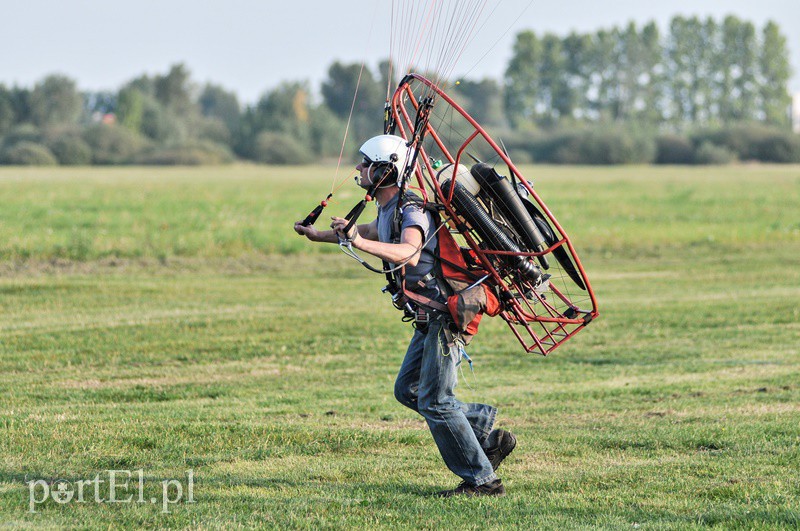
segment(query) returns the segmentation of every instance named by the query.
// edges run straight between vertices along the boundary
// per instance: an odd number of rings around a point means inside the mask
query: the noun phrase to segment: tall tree
[[[791,98],[788,91],[788,85],[791,75],[791,70],[786,37],[781,34],[778,25],[770,20],[763,29],[762,45],[759,61],[761,79],[760,86],[760,94],[762,102],[764,120],[768,123],[780,126],[788,126],[790,121],[788,112],[791,102]]]
[[[694,110],[695,124],[697,120],[704,124],[718,122],[718,110],[713,79],[715,68],[715,55],[719,53],[720,27],[712,17],[708,18],[697,26],[700,36],[697,40],[699,44],[699,49],[696,56],[696,60],[698,65],[697,76],[694,81],[693,89],[696,97],[696,104]]]
[[[32,121],[31,100],[31,90],[24,88],[15,86],[10,90],[12,107],[13,107],[14,115],[17,123],[26,123]]]
[[[574,110],[571,114],[577,118],[585,118],[588,114],[588,93],[591,75],[591,70],[589,64],[589,55],[592,43],[590,35],[581,35],[573,32],[563,39],[562,44],[565,62],[564,67],[566,77],[565,81],[570,93]]]
[[[616,27],[609,31],[602,29],[593,35],[592,47],[589,56],[589,63],[592,74],[589,90],[590,96],[590,107],[595,119],[617,120],[620,116],[622,105],[618,79],[620,63],[619,31]]]
[[[553,34],[545,34],[541,42],[542,52],[538,76],[539,82],[536,98],[543,114],[542,124],[551,125],[555,123],[561,118],[571,118],[574,110],[575,100],[568,82],[566,59],[563,51],[561,38]]]
[[[118,96],[117,115],[117,121],[123,126],[138,133],[142,131],[142,127],[145,108],[145,102],[146,96],[138,89],[129,86],[121,89]]]
[[[238,128],[241,118],[241,108],[237,97],[235,93],[227,91],[221,86],[210,84],[205,85],[199,99],[200,108],[203,115],[208,117],[217,118],[225,124],[229,131],[234,132]]]
[[[688,120],[691,114],[692,100],[691,87],[693,82],[692,69],[692,60],[693,48],[696,44],[691,37],[690,20],[682,16],[676,16],[671,19],[667,48],[667,76],[670,81],[669,85],[670,103],[669,114],[672,121],[677,125],[684,123]]]
[[[321,90],[325,104],[339,117],[345,119],[349,116],[357,86],[358,91],[354,113],[358,115],[369,114],[373,116],[381,116],[385,97],[385,87],[381,88],[381,83],[375,79],[371,71],[365,66],[362,71],[361,64],[344,64],[336,61],[329,67],[328,77],[321,86]],[[361,77],[359,84],[359,73]]]
[[[756,80],[756,70],[759,53],[754,27],[751,23],[742,21],[734,16],[727,16],[723,22],[722,29],[722,52],[717,62],[720,67],[720,114],[723,122],[729,122],[753,119],[757,116],[756,101],[757,93]]]
[[[652,21],[641,30],[642,66],[643,71],[641,80],[642,86],[642,103],[643,107],[640,114],[644,122],[653,124],[663,122],[664,116],[663,101],[665,78],[661,37],[658,26]]]
[[[194,104],[192,100],[191,89],[190,73],[184,64],[177,64],[172,66],[166,75],[156,77],[153,82],[155,91],[156,98],[163,107],[174,112],[179,115],[186,115],[192,111]]]
[[[12,95],[11,91],[7,89],[4,85],[0,84],[0,137],[15,124],[16,120]]]
[[[328,69],[328,78],[323,82],[321,90],[325,104],[334,114],[342,120],[347,120],[355,98],[355,104],[349,131],[354,139],[365,139],[383,131],[383,112],[386,90],[381,81],[375,79],[370,69],[365,66],[362,71],[361,64],[344,64],[336,62]],[[359,73],[362,78],[359,83]],[[356,95],[356,86],[358,90]]]
[[[750,22],[743,22],[739,27],[737,38],[737,46],[733,49],[740,74],[735,78],[734,85],[739,95],[739,104],[737,108],[737,117],[741,120],[750,120],[757,117],[757,105],[758,89],[756,85],[758,60],[760,54],[754,25]]]
[[[505,121],[503,113],[502,89],[496,81],[490,78],[486,78],[480,81],[462,80],[457,86],[455,92],[464,97],[467,110],[477,121],[486,126],[502,126]]]
[[[82,113],[83,101],[74,81],[64,76],[56,75],[49,75],[36,85],[30,95],[29,105],[32,121],[37,125],[41,126],[57,124],[72,124],[77,122]]]
[[[519,126],[524,122],[536,119],[537,115],[537,96],[536,91],[540,81],[540,67],[543,52],[540,40],[533,31],[523,31],[518,34],[513,49],[512,58],[505,72],[505,113],[510,123],[515,126]]]
[[[309,138],[310,115],[311,111],[309,100],[310,90],[305,82],[285,82],[263,96],[259,101],[250,117],[253,129],[256,134],[262,131],[269,131],[286,133],[307,145]]]

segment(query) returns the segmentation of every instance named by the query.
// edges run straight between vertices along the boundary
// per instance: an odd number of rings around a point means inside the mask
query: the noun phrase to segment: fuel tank
[[[520,238],[528,252],[540,252],[548,249],[548,244],[531,215],[526,208],[516,190],[507,177],[501,175],[492,167],[485,163],[477,163],[470,170],[471,175],[480,186],[481,192],[490,199],[506,222],[510,225]],[[549,263],[545,255],[537,257],[543,268],[548,269]]]
[[[478,201],[457,178],[453,192],[452,204],[456,212],[464,218],[491,250],[506,251],[518,253],[522,252],[519,248],[497,224]],[[525,256],[513,255],[496,255],[499,260],[506,264],[508,268],[515,269],[527,280],[537,285],[543,275],[540,269]],[[444,179],[440,185],[444,193],[449,195],[452,184],[452,179]]]

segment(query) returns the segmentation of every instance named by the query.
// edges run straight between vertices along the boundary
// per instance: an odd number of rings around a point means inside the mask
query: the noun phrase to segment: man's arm
[[[306,227],[302,226],[300,221],[295,222],[294,229],[299,235],[304,235],[310,240],[316,242],[333,243],[338,244],[339,240],[335,230],[324,231],[320,231],[312,225]],[[358,231],[358,235],[363,238],[369,240],[378,240],[377,219],[368,224],[361,224],[356,227]],[[342,218],[330,218],[334,220]]]
[[[400,243],[394,244],[377,241],[377,223],[375,229],[375,239],[369,239],[363,236],[360,229],[357,236],[353,230],[351,234],[353,247],[386,261],[396,264],[403,264],[411,266],[416,266],[419,260],[421,249],[423,245],[423,235],[421,227],[411,226],[402,230]],[[343,231],[349,222],[342,218],[334,218],[332,224],[334,232]]]

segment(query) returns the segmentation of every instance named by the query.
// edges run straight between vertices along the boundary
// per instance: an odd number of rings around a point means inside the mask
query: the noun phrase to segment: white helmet
[[[361,146],[360,152],[369,163],[377,165],[391,165],[398,170],[396,174],[398,181],[402,175],[409,161],[410,151],[404,138],[394,135],[379,135],[368,140]]]

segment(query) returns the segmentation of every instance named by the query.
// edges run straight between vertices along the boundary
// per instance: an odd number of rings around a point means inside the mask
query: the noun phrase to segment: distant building
[[[800,134],[800,92],[794,94],[793,98],[792,111],[792,127],[794,132]]]

